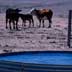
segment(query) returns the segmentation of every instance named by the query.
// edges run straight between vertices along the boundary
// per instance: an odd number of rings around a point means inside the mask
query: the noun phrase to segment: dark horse
[[[14,29],[18,29],[18,24],[17,26],[18,23],[19,15],[18,15],[21,10],[17,9],[12,9],[10,8],[6,10],[6,28],[8,28],[8,22],[9,24],[9,28],[12,29],[11,24],[12,23],[13,23],[13,27]]]
[[[44,26],[44,19],[46,18],[49,22],[49,26],[48,26],[50,29],[52,21],[53,11],[50,9],[44,9],[40,10],[34,9],[30,12],[33,14],[35,14],[38,19],[40,24],[39,27],[41,26],[41,21],[43,24],[43,28]]]
[[[34,23],[33,16],[30,14],[19,14],[19,18],[20,16],[23,22],[22,26],[26,26],[25,22],[26,24],[26,21],[29,21],[29,27],[30,27],[32,22],[34,28]]]

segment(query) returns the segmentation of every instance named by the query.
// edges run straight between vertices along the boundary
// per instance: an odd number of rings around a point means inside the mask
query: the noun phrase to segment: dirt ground
[[[27,21],[26,27],[22,27],[22,24],[20,19],[18,26],[19,24],[19,31],[13,30],[5,29],[5,14],[0,14],[0,53],[16,52],[23,51],[50,51],[48,50],[53,51],[72,51],[72,48],[68,48],[67,44],[67,40],[68,28],[67,29],[68,25],[68,20],[67,18],[59,17],[53,17],[52,22],[53,20],[52,27],[50,28],[46,28],[48,27],[48,23],[47,19],[45,22],[45,26],[43,29],[42,27],[38,28],[38,24],[39,25],[37,18],[36,20],[36,17],[34,17],[34,27],[32,27],[28,28],[29,25]]]

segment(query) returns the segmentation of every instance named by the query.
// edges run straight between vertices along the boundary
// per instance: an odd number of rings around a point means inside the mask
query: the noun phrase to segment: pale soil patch
[[[40,27],[39,29],[38,26],[39,24],[37,18],[36,20],[36,16],[35,18],[34,16],[35,26],[34,28],[30,27],[32,28],[28,28],[28,24],[27,22],[27,27],[25,28],[23,28],[21,24],[21,19],[19,22],[19,27],[20,31],[16,31],[14,30],[10,31],[9,28],[7,31],[5,28],[5,14],[0,14],[0,53],[7,52],[23,51],[43,51],[52,50],[57,51],[55,50],[64,51],[71,51],[72,49],[70,48],[68,48],[67,43],[67,33],[68,27],[67,29],[68,23],[67,21],[69,20],[67,18],[55,17],[53,17],[53,19],[52,28],[47,28],[48,26],[48,21],[45,21],[45,28]]]

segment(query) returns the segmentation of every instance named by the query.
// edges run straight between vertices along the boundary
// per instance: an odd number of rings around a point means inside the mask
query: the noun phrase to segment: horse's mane
[[[40,13],[44,13],[49,12],[49,9],[43,9],[39,10]]]

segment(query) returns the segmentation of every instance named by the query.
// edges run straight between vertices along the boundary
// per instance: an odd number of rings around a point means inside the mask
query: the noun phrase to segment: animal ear
[[[29,11],[31,12],[35,9],[33,8]]]
[[[35,7],[34,10],[37,10]]]
[[[19,10],[19,12],[21,11],[23,10]]]

